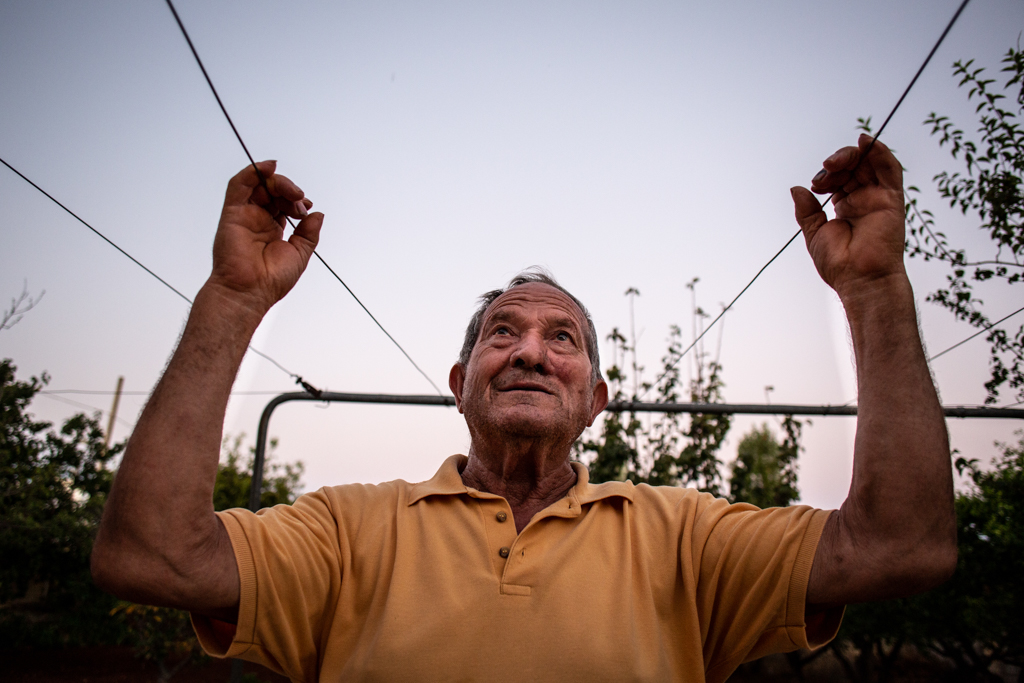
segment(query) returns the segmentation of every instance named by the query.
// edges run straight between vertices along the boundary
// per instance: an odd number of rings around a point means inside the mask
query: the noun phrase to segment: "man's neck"
[[[569,453],[563,448],[556,452],[528,443],[504,443],[499,451],[478,449],[475,445],[471,445],[468,462],[461,474],[463,482],[469,487],[501,496],[507,500],[512,510],[518,532],[522,531],[535,514],[562,499],[575,484],[577,477],[569,462]]]

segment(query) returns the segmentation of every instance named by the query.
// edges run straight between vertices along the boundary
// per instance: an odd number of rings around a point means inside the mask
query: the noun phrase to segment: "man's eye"
[[[558,341],[569,342],[573,339],[567,332],[561,331],[556,334],[556,338]]]
[[[511,334],[507,327],[502,326],[497,328],[494,333],[497,335],[501,335],[503,336]]]

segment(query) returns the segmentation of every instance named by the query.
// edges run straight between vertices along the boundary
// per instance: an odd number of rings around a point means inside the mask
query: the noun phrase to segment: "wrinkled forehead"
[[[582,331],[587,329],[585,318],[580,308],[568,295],[554,287],[543,283],[527,283],[512,288],[499,296],[487,308],[482,319],[484,323],[494,318],[518,312],[545,317],[559,317],[569,319]]]

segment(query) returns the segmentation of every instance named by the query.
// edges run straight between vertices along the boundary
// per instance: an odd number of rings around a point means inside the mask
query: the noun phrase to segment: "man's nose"
[[[521,338],[519,343],[513,351],[510,360],[512,367],[530,369],[542,374],[546,373],[547,350],[543,340],[538,333],[528,333]]]

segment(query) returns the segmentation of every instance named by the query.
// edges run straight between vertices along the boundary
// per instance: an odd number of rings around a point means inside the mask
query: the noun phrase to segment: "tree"
[[[635,412],[619,413],[608,412],[603,421],[599,438],[579,440],[576,446],[577,457],[583,458],[586,453],[594,453],[588,464],[592,481],[628,480],[638,483],[691,486],[716,495],[721,493],[720,461],[717,456],[731,423],[731,416],[720,414],[693,414],[684,430],[678,413],[663,413],[644,424]],[[632,322],[632,298],[630,340],[615,327],[607,338],[613,343],[613,361],[606,371],[612,401],[637,401],[649,390],[655,390],[657,403],[679,402],[682,382],[679,367],[682,358],[681,329],[674,325],[670,327],[666,354],[662,358],[662,372],[653,384],[641,380],[642,367],[636,361],[636,337]],[[688,395],[691,402],[712,403],[722,401],[721,364],[709,359],[702,345],[694,349],[696,373],[689,383]],[[694,302],[693,314],[695,335],[707,316]],[[632,369],[632,391],[628,393],[626,387],[630,377],[624,369],[628,362]],[[625,292],[629,298],[640,294],[634,287]],[[687,285],[693,292],[697,279]]]
[[[968,99],[977,101],[980,141],[973,141],[946,116],[931,113],[924,122],[939,139],[939,146],[948,148],[953,158],[963,164],[963,171],[941,172],[934,176],[939,195],[964,214],[976,214],[980,220],[979,229],[986,231],[991,241],[991,252],[982,256],[968,255],[966,249],[953,246],[945,233],[935,229],[935,217],[930,211],[919,208],[916,195],[906,203],[908,228],[907,253],[911,256],[945,263],[950,270],[946,286],[928,294],[928,300],[945,308],[957,318],[981,330],[988,330],[987,340],[990,346],[990,378],[985,384],[988,404],[995,403],[1004,384],[1013,391],[1017,401],[1024,400],[1024,323],[1012,333],[997,327],[974,287],[977,283],[1000,282],[1007,286],[1019,285],[1024,277],[1024,132],[1017,118],[1024,110],[1024,51],[1011,48],[1002,61],[1007,78],[1000,93],[995,80],[983,77],[984,68],[974,67],[973,60],[954,62],[954,75],[960,77],[959,87],[968,87]],[[1017,104],[1005,108],[1008,94]],[[907,187],[908,196],[919,191],[916,187]]]
[[[242,433],[234,437],[226,434],[222,443],[222,461],[219,465],[214,492],[214,508],[219,511],[231,508],[248,507],[251,487],[251,477],[255,456],[255,448],[251,446],[244,468],[240,469],[242,445],[246,435]],[[301,486],[301,477],[305,466],[301,461],[281,464],[272,461],[278,442],[276,438],[271,438],[269,452],[265,462],[260,501],[261,507],[268,507],[280,504],[290,504],[294,501]]]
[[[921,599],[924,611],[933,617],[928,646],[934,654],[953,662],[964,679],[996,680],[988,674],[994,662],[1020,667],[1024,665],[1024,587],[1021,582],[1024,572],[1024,432],[1018,432],[1020,439],[1016,445],[998,444],[1002,451],[991,470],[982,470],[975,459],[957,458],[956,465],[961,474],[966,473],[972,484],[971,490],[957,497],[956,506],[958,525],[959,558],[957,570],[952,580]]]
[[[16,368],[10,359],[0,360],[0,558],[0,629],[6,645],[71,645],[116,641],[124,635],[119,626],[106,616],[115,602],[92,585],[89,569],[89,553],[112,479],[109,463],[123,450],[123,443],[106,448],[97,416],[74,415],[56,432],[48,422],[36,421],[28,411],[31,401],[49,380],[47,374],[24,381],[16,380]]]
[[[738,447],[737,456],[731,467],[729,499],[733,502],[747,502],[761,508],[787,506],[799,498],[796,467],[802,423],[787,415],[782,424],[786,435],[781,445],[767,423],[754,428],[744,436]]]

